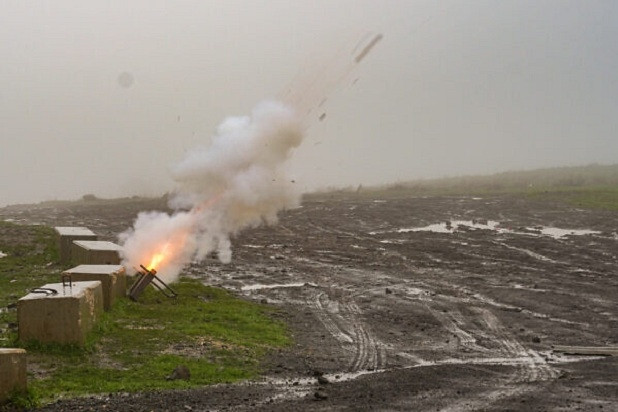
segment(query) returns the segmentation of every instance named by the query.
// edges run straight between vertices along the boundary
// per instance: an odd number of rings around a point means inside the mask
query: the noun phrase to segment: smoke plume
[[[177,189],[170,201],[170,206],[176,211],[172,214],[157,212],[143,212],[138,215],[133,227],[120,235],[120,241],[123,246],[123,265],[138,268],[140,264],[156,269],[166,281],[174,281],[184,266],[193,261],[198,261],[215,251],[220,261],[225,263],[230,262],[232,254],[230,238],[243,229],[276,222],[278,212],[284,209],[299,206],[300,195],[286,173],[286,161],[294,148],[302,142],[303,128],[294,110],[282,103],[274,101],[265,101],[256,106],[250,116],[226,118],[219,126],[210,146],[198,148],[189,152],[173,169],[173,176],[177,184]]]
[[[229,117],[221,123],[209,147],[201,147],[189,152],[173,169],[173,176],[178,185],[169,205],[175,212],[171,215],[159,212],[143,212],[138,215],[133,227],[119,236],[123,248],[123,264],[129,268],[143,265],[158,272],[166,281],[174,281],[180,272],[188,263],[200,260],[215,251],[220,261],[226,263],[231,261],[232,254],[230,238],[243,229],[276,222],[279,210],[299,206],[300,194],[286,172],[286,162],[294,148],[300,145],[304,131],[312,121],[326,119],[325,104],[329,95],[370,52],[382,38],[382,34],[367,33],[351,50],[343,49],[323,64],[294,80],[280,95],[282,101],[264,101],[257,105],[248,117]]]

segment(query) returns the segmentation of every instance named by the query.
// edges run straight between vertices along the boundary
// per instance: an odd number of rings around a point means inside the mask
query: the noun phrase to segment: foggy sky
[[[618,1],[377,1],[373,0],[329,1],[87,1],[58,0],[45,2],[4,1],[0,18],[0,205],[55,199],[74,199],[90,192],[102,197],[161,194],[174,186],[168,170],[194,145],[207,145],[218,124],[227,116],[248,114],[260,100],[279,96],[300,75],[320,66],[351,40],[367,32],[384,34],[384,38],[353,72],[328,94],[324,121],[313,121],[291,163],[298,185],[307,190],[319,187],[382,183],[414,179],[554,166],[618,162]]]

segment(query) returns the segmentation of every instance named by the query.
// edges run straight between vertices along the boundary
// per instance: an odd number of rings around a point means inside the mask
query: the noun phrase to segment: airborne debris
[[[128,72],[123,72],[118,76],[117,81],[118,85],[123,88],[129,88],[133,85],[134,81],[134,78],[132,74]]]
[[[367,55],[376,44],[383,38],[383,34],[377,34],[363,49],[360,54],[356,55],[355,61],[356,63],[360,63]]]

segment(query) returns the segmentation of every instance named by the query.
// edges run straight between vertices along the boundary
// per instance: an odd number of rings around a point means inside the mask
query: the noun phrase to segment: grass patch
[[[504,172],[491,175],[475,176],[464,176],[403,182],[375,187],[349,187],[304,196],[308,200],[326,197],[332,199],[345,198],[362,199],[393,199],[417,196],[480,196],[513,195],[531,196],[539,200],[562,201],[579,207],[612,210],[618,210],[618,164],[610,165],[594,165],[552,168],[522,171]]]
[[[596,187],[592,187],[572,188],[571,187],[555,188],[551,188],[547,190],[541,190],[531,191],[530,196],[537,199],[544,200],[548,200],[565,202],[577,207],[595,209],[613,210],[618,212],[618,187],[614,186],[604,186]]]
[[[185,279],[174,285],[179,298],[169,300],[150,287],[136,303],[126,299],[118,302],[100,321],[84,349],[67,348],[63,351],[51,346],[32,346],[27,348],[36,363],[53,371],[47,379],[35,381],[32,386],[39,396],[46,399],[58,394],[75,395],[86,393],[185,388],[208,384],[251,378],[258,374],[260,360],[268,349],[287,345],[289,341],[285,326],[269,317],[269,308],[238,299],[223,290],[205,286],[197,281]],[[186,365],[191,372],[191,380],[165,380],[177,365]]]
[[[5,410],[14,412],[16,410],[29,410],[37,407],[41,405],[40,401],[36,394],[29,387],[25,392],[19,391],[15,391],[9,394],[8,398],[7,405],[0,405],[0,412]]]
[[[288,345],[290,340],[285,324],[273,319],[272,308],[236,298],[225,290],[206,286],[196,280],[182,279],[173,286],[179,296],[175,299],[168,299],[150,287],[140,297],[139,303],[123,299],[116,302],[111,311],[104,314],[88,337],[85,347],[28,342],[23,344],[16,341],[16,330],[1,325],[16,323],[16,311],[12,309],[0,314],[1,346],[20,346],[27,349],[30,374],[28,399],[39,399],[46,402],[58,397],[74,396],[93,393],[186,388],[255,377],[260,371],[260,363],[267,351]],[[57,258],[52,232],[49,228],[1,224],[0,229],[0,249],[9,256],[0,259],[0,307],[4,308],[30,289],[49,282],[58,282],[61,268],[48,262]],[[165,380],[179,364],[187,366],[192,374],[190,380]],[[14,236],[13,245],[6,240]],[[22,236],[21,232],[28,232],[29,236]]]
[[[27,294],[30,289],[52,282],[57,282],[62,268],[55,263],[58,259],[58,251],[55,242],[53,229],[42,226],[26,226],[18,225],[7,222],[0,222],[0,252],[7,255],[0,259],[0,347],[15,346],[17,317],[16,310],[6,308],[16,302],[18,298]]]
[[[437,186],[407,187],[400,185],[384,188],[374,188],[364,189],[358,192],[341,190],[333,192],[306,196],[307,200],[324,198],[335,199],[341,198],[346,199],[362,200],[385,199],[398,199],[419,196],[477,196],[486,197],[508,195],[527,197],[534,200],[560,202],[569,204],[580,208],[599,209],[618,211],[618,186],[588,186],[578,187],[564,186],[491,188],[481,186],[457,187],[441,187]]]

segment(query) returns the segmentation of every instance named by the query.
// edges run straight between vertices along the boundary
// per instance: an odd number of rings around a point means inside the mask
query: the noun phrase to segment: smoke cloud
[[[227,118],[219,126],[210,146],[197,148],[189,152],[173,169],[173,177],[177,184],[177,189],[170,201],[170,206],[176,211],[172,214],[157,212],[143,212],[138,215],[132,228],[120,235],[120,242],[123,246],[123,265],[138,268],[140,264],[156,269],[161,277],[168,281],[174,281],[184,266],[193,261],[200,261],[212,252],[216,252],[220,261],[226,263],[230,262],[232,255],[230,238],[243,229],[276,222],[278,211],[299,206],[300,193],[290,179],[286,167],[286,161],[303,139],[303,128],[300,119],[291,107],[276,101],[265,101],[258,104],[249,116]]]
[[[382,38],[381,34],[374,35],[367,33],[351,52],[345,48],[307,72],[297,77],[283,92],[279,101],[263,101],[254,108],[250,116],[226,118],[219,126],[209,146],[194,148],[171,171],[177,187],[168,205],[176,211],[171,215],[159,212],[143,212],[138,215],[133,227],[120,235],[120,242],[123,246],[123,263],[127,268],[143,265],[158,272],[166,281],[175,281],[182,268],[192,261],[200,261],[214,251],[222,263],[229,263],[232,257],[231,238],[242,229],[276,223],[278,211],[299,206],[301,194],[289,177],[286,162],[293,150],[301,144],[305,131],[311,122],[325,119],[324,105],[330,94],[370,52]]]

